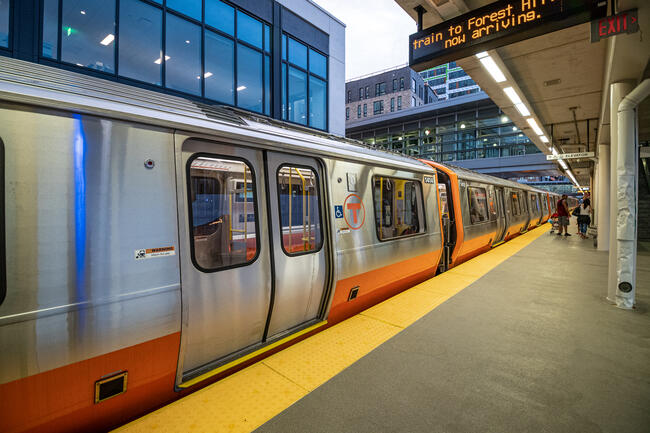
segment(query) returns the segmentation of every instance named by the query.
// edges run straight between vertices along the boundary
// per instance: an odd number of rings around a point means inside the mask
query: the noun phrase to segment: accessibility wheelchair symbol
[[[343,206],[341,205],[335,205],[335,218],[339,219],[344,217],[343,210]]]

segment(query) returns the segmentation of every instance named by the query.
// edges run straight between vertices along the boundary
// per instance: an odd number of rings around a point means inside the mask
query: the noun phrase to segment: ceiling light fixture
[[[521,99],[517,94],[513,87],[507,87],[503,89],[504,93],[509,97],[513,104],[517,104],[522,103]]]
[[[525,117],[530,115],[531,114],[527,107],[522,103],[517,103],[516,105],[515,103],[515,108],[518,110],[521,115]]]
[[[159,58],[154,61],[155,64],[161,64],[162,62],[162,58]],[[165,61],[169,60],[170,58],[171,57],[166,55],[165,57]]]
[[[488,53],[485,51],[481,52],[480,52],[476,54],[476,57],[479,59],[483,58],[488,56]]]
[[[489,72],[493,79],[498,83],[506,81],[506,77],[505,76],[497,65],[494,61],[490,56],[485,56],[479,59],[485,69]]]
[[[238,86],[236,90],[238,91],[242,91],[246,89],[248,87],[244,86]]]
[[[508,121],[508,117],[506,116],[502,116],[501,119],[502,123],[506,123]]]
[[[531,117],[531,118],[526,119],[528,123],[537,135],[542,135],[544,134],[540,127],[538,125],[535,119]]]
[[[107,46],[114,41],[115,37],[113,34],[108,34],[100,43],[105,46]]]
[[[544,135],[542,135],[541,134],[540,139],[543,143],[547,143],[549,142],[548,138]]]
[[[210,72],[206,72],[204,75],[204,78],[208,78],[212,76],[214,74]]]

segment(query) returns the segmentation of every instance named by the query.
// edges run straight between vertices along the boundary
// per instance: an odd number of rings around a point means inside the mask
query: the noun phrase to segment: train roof
[[[432,172],[432,168],[416,159],[398,153],[367,146],[353,140],[276,120],[229,107],[199,103],[186,98],[160,93],[53,67],[0,56],[0,98],[7,101],[35,105],[93,115],[103,116],[181,130],[240,140],[244,138],[247,142],[264,146],[273,150],[328,156],[395,168],[423,172]]]

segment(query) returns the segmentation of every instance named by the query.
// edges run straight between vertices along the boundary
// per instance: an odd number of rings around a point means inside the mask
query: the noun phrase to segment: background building
[[[344,123],[341,114],[344,102],[344,57],[345,25],[309,0],[165,0],[87,0],[82,2],[51,0],[18,1],[0,0],[0,54],[99,77],[139,87],[185,97],[209,104],[224,104],[338,134],[344,134]]]
[[[476,93],[481,90],[477,84],[472,80],[466,72],[456,65],[456,62],[450,62],[436,67],[425,70],[419,73],[425,82],[432,88],[439,100],[444,100],[470,94]]]
[[[437,100],[435,95],[419,74],[415,72],[407,66],[402,66],[352,79],[346,82],[346,127],[356,122],[388,113],[398,112],[404,109],[431,103]]]

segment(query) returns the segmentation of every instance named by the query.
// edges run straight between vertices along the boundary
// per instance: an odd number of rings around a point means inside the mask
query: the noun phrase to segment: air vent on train
[[[127,388],[127,376],[128,372],[124,371],[101,379],[95,382],[95,404],[96,404],[126,392]]]

